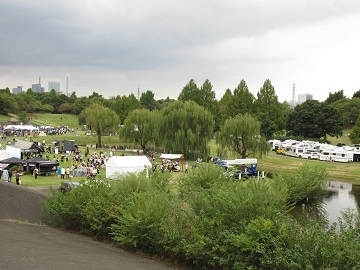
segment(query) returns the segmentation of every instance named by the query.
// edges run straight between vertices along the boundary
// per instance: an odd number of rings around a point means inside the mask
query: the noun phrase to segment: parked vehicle
[[[67,182],[62,182],[59,189],[62,193],[64,193],[68,192],[74,188],[75,188],[79,186],[79,182],[65,181]]]
[[[253,177],[258,177],[260,173],[256,170],[257,166],[257,159],[255,158],[248,158],[246,159],[225,160],[225,167],[233,171],[233,176],[237,179]]]
[[[305,147],[296,145],[290,145],[292,146],[287,146],[285,149],[285,155],[296,157],[298,157],[302,155],[306,150],[307,152],[307,149]]]
[[[305,159],[318,160],[319,158],[318,152],[311,151],[307,151],[299,155],[299,157]]]
[[[353,152],[349,151],[346,151],[342,149],[334,149],[330,150],[325,150],[320,153],[319,154],[319,160],[331,162],[333,161],[336,162],[348,162],[353,161]]]

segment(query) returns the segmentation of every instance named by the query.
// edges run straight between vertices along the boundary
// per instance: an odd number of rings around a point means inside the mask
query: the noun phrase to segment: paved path
[[[43,198],[43,195],[27,188],[9,183],[0,183],[0,270],[6,269],[13,270],[39,270],[90,269],[145,270],[166,270],[173,269],[162,264],[113,247],[107,244],[96,241],[88,237],[59,230],[48,226],[40,225],[43,217],[39,203]]]
[[[52,270],[77,269],[113,269],[156,270],[165,270],[172,269],[161,264],[135,255],[93,240],[87,237],[44,226],[29,224],[23,224],[11,221],[0,221],[0,269],[7,269],[16,270],[25,269],[29,270],[52,269]]]

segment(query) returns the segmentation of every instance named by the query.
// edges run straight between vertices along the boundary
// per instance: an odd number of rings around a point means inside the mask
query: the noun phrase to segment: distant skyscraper
[[[53,89],[57,92],[55,93],[59,93],[60,91],[60,82],[50,81],[48,83],[48,92],[49,92]]]
[[[313,99],[313,95],[309,93],[304,93],[306,94],[298,94],[298,102],[296,103],[300,104],[308,100],[312,100]]]
[[[15,87],[17,88],[13,88],[13,94],[18,94],[23,92],[23,89],[22,88],[24,87],[20,86]]]
[[[37,83],[39,84],[32,84],[32,91],[35,92],[45,92],[45,88],[43,87],[41,87],[41,83]]]

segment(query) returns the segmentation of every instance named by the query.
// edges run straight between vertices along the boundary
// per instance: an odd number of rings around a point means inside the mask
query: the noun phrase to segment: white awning
[[[167,159],[179,159],[184,155],[180,154],[161,154],[160,158]]]

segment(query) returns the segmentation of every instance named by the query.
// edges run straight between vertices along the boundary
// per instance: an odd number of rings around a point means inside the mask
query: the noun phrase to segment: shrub
[[[308,165],[304,165],[295,171],[284,172],[273,177],[272,182],[276,189],[280,190],[287,189],[288,202],[297,202],[306,199],[317,198],[323,195],[326,189],[326,180],[328,173],[323,168],[312,167]]]

